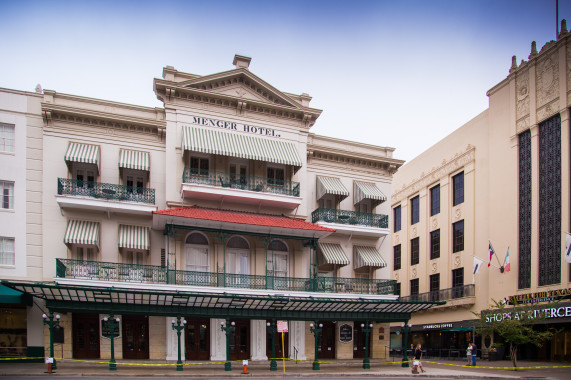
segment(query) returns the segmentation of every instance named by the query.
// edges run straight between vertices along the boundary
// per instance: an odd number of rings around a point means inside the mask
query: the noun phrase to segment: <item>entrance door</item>
[[[208,360],[210,351],[209,327],[210,319],[186,319],[187,321],[185,332],[185,337],[186,359],[189,360]]]
[[[148,316],[133,316],[125,315],[122,320],[122,329],[123,357],[126,359],[148,359],[149,355]]]
[[[100,358],[100,343],[99,322],[99,318],[98,314],[78,314],[74,313],[72,317],[73,343],[73,357],[79,359],[85,359]]]
[[[322,332],[320,336],[318,347],[318,359],[335,359],[335,324],[332,322],[321,322],[323,325]]]
[[[365,334],[362,330],[361,323],[356,321],[354,325],[353,344],[353,358],[365,358]],[[369,333],[369,357],[371,357],[371,340],[373,334]]]
[[[230,343],[230,360],[244,360],[249,358],[250,346],[249,348],[250,326],[250,320],[233,320],[235,323],[235,328],[234,333],[230,335],[229,339]]]
[[[283,333],[283,345],[285,352],[285,357],[282,351],[282,333],[276,332],[274,344],[275,348],[275,358],[284,358],[282,357],[289,358],[289,352],[288,348],[289,344],[289,340],[288,339],[289,333]],[[266,331],[266,354],[268,358],[272,358],[271,335]],[[271,322],[270,320],[266,322]]]

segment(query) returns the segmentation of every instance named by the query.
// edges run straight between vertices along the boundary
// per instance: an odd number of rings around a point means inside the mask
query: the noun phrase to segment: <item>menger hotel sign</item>
[[[276,137],[278,138],[282,136],[275,130],[270,128],[268,128],[239,123],[232,121],[226,121],[194,116],[192,119],[192,124],[204,126],[208,126],[213,127],[234,131],[243,132],[256,135]]]

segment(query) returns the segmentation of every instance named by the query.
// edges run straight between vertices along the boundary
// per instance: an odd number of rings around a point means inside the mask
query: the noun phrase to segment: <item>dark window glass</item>
[[[412,279],[414,280],[410,280],[410,294],[413,295],[418,295],[419,293],[419,279]]]
[[[440,229],[433,231],[430,234],[430,259],[435,259],[440,257]]]
[[[453,223],[453,251],[454,253],[459,252],[464,250],[464,220]]]
[[[419,263],[419,239],[418,237],[411,240],[411,265],[415,265]]]
[[[401,206],[398,206],[394,208],[394,231],[396,232],[401,230]]]
[[[464,173],[462,172],[452,177],[453,179],[453,206],[455,206],[464,202]]]
[[[532,166],[531,143],[531,132],[528,130],[519,134],[519,203],[519,224],[518,228],[519,232],[519,245],[518,286],[519,289],[531,288],[531,246],[532,241],[531,236],[532,214]]]
[[[396,283],[394,286],[394,294],[400,296],[401,294],[401,283]]]
[[[452,271],[452,297],[455,298],[459,298],[464,296],[464,268],[460,268]]]
[[[430,215],[432,216],[440,213],[440,185],[436,185],[430,189]]]
[[[438,293],[440,289],[440,282],[439,273],[431,275],[430,276],[430,287],[431,297],[434,293]]]
[[[400,244],[393,247],[394,257],[393,261],[394,265],[394,270],[398,270],[401,269],[401,246]]]
[[[411,224],[413,225],[419,222],[419,196],[416,196],[410,200],[411,218]]]

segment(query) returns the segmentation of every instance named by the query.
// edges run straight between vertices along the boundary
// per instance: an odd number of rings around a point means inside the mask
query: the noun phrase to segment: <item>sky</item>
[[[488,108],[487,91],[508,76],[512,56],[516,54],[518,64],[530,54],[531,41],[536,41],[538,50],[556,35],[556,0],[443,0],[251,1],[247,0],[81,1],[58,1],[0,0],[0,87],[33,92],[37,84],[57,92],[153,107],[163,107],[153,92],[153,78],[161,78],[163,67],[170,65],[183,72],[206,75],[233,69],[232,61],[235,54],[251,57],[250,71],[280,90],[294,94],[309,93],[313,98],[310,106],[324,110],[310,132],[330,137],[395,148],[394,159],[410,160]],[[571,0],[559,0],[559,19],[569,18],[571,28]]]

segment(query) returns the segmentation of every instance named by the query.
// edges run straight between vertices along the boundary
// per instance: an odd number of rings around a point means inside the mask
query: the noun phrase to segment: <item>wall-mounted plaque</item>
[[[347,343],[352,341],[353,337],[353,328],[351,325],[347,324],[342,324],[339,328],[339,338],[340,342],[342,342]]]

